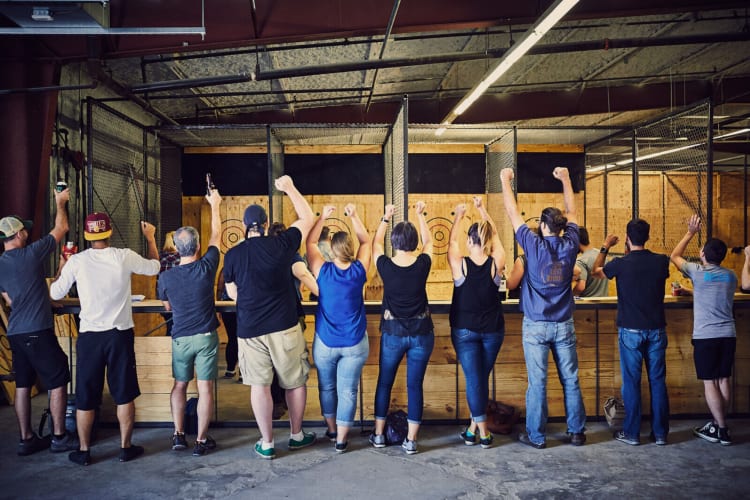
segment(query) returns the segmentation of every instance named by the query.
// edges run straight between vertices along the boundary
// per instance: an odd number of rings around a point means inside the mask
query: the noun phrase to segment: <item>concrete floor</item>
[[[288,429],[280,428],[275,431],[277,458],[269,462],[254,455],[252,446],[259,436],[255,428],[218,428],[210,430],[219,447],[205,457],[193,457],[190,451],[171,451],[170,428],[136,428],[133,442],[144,446],[147,454],[129,463],[118,463],[119,439],[116,428],[103,428],[92,451],[93,464],[83,468],[68,461],[67,453],[55,454],[45,451],[26,457],[17,457],[17,427],[12,407],[0,406],[0,498],[85,498],[114,500],[128,498],[304,498],[409,499],[562,498],[749,498],[750,482],[750,419],[730,421],[734,445],[725,447],[692,437],[691,428],[704,422],[696,420],[673,420],[668,446],[658,447],[647,440],[649,425],[644,423],[644,445],[633,447],[614,441],[605,422],[593,422],[588,425],[588,443],[579,449],[563,442],[564,423],[550,423],[546,450],[535,450],[515,441],[516,436],[497,436],[492,450],[466,446],[458,439],[459,425],[424,426],[420,438],[418,455],[406,456],[398,446],[377,450],[368,445],[366,437],[356,428],[347,453],[337,455],[328,441],[320,440],[313,447],[293,452],[286,451]],[[38,422],[39,408],[47,398],[34,398],[34,420]],[[307,427],[321,435],[323,427]]]

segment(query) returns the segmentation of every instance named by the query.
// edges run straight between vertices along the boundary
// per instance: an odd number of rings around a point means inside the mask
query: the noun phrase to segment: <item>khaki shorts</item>
[[[248,339],[238,338],[239,356],[238,363],[245,385],[271,385],[275,369],[278,375],[280,388],[292,389],[305,385],[307,381],[310,368],[307,346],[300,325],[296,324],[293,328]]]

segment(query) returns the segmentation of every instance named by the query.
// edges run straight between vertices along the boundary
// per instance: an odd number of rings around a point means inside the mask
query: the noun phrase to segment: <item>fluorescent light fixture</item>
[[[750,128],[746,128],[740,130],[725,134],[717,136],[714,137],[714,140],[718,139],[722,139],[750,132]]]
[[[577,4],[580,0],[559,0],[547,9],[538,22],[530,27],[519,41],[508,49],[494,68],[487,72],[480,82],[475,85],[459,102],[443,121],[444,125],[452,123],[455,118],[465,112],[478,98],[522,57],[556,24]]]

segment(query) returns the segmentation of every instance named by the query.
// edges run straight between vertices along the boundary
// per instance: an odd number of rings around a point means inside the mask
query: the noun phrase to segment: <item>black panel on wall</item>
[[[409,178],[409,193],[485,193],[485,154],[409,154],[408,160]]]
[[[284,167],[285,173],[291,176],[300,192],[304,194],[382,194],[384,190],[384,174],[383,157],[379,154],[287,154],[284,158]]]
[[[216,187],[223,196],[262,195],[268,194],[268,160],[266,154],[184,154],[182,158],[182,188],[183,196],[198,196],[205,195],[206,191],[205,174],[211,173]]]
[[[560,181],[554,178],[552,174],[555,167],[568,167],[572,185],[575,193],[585,188],[585,153],[517,153],[517,184],[519,193],[561,193],[562,189]]]

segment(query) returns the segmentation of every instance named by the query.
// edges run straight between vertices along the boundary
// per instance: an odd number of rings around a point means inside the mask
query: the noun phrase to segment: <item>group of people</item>
[[[236,362],[245,385],[251,386],[250,403],[261,435],[253,450],[263,459],[274,459],[272,380],[276,377],[286,399],[290,419],[289,451],[312,445],[318,437],[302,428],[310,367],[295,279],[302,279],[318,298],[313,348],[325,434],[338,453],[346,451],[355,413],[360,374],[369,353],[363,292],[369,268],[374,264],[383,283],[379,369],[375,399],[375,427],[368,440],[376,449],[386,446],[386,419],[397,369],[406,356],[408,432],[401,445],[406,454],[415,454],[423,411],[423,382],[434,344],[434,330],[425,287],[431,270],[433,245],[422,201],[415,204],[417,224],[400,222],[390,229],[391,257],[385,254],[385,237],[396,207],[387,205],[372,240],[353,203],[344,206],[359,247],[348,232],[336,232],[325,246],[320,238],[335,207],[326,205],[317,219],[289,176],[281,176],[274,185],[290,199],[298,219],[270,235],[265,209],[251,204],[244,212],[245,239],[225,253],[222,278],[227,296],[236,301]],[[106,378],[117,409],[121,438],[120,462],[132,460],[145,451],[131,442],[138,388],[130,291],[130,274],[156,275],[161,271],[152,224],[140,222],[148,251],[146,259],[131,250],[110,247],[111,221],[105,213],[87,215],[83,233],[91,248],[69,257],[61,256],[58,271],[48,293],[43,265],[69,230],[65,207],[69,192],[56,193],[56,224],[48,236],[28,244],[30,222],[11,215],[0,220],[0,233],[5,251],[0,257],[0,292],[11,309],[8,331],[17,383],[15,405],[20,431],[19,456],[49,448],[54,452],[70,451],[69,460],[82,465],[91,464],[90,435]],[[546,447],[548,355],[551,351],[563,389],[569,443],[584,445],[586,416],[579,381],[573,310],[575,295],[606,294],[607,280],[615,278],[618,294],[617,320],[626,420],[614,439],[633,445],[639,444],[641,415],[640,376],[645,361],[651,393],[652,441],[667,444],[669,408],[665,380],[666,336],[663,301],[670,257],[645,250],[650,225],[640,218],[627,223],[626,255],[606,262],[608,251],[620,238],[608,235],[599,251],[592,249],[587,233],[578,226],[573,188],[566,168],[555,168],[553,176],[561,182],[565,209],[544,208],[536,232],[525,224],[512,191],[513,169],[500,172],[505,209],[523,254],[507,275],[508,288],[520,287],[523,347],[527,370],[526,431],[518,436],[522,443],[538,449]],[[219,339],[213,288],[219,264],[221,195],[212,188],[206,198],[211,207],[211,236],[202,256],[199,233],[189,225],[178,229],[172,238],[180,262],[160,275],[156,293],[172,316],[172,367],[174,382],[170,400],[174,423],[172,449],[186,449],[185,416],[187,384],[196,377],[198,389],[198,429],[192,455],[201,456],[217,446],[208,433],[218,368]],[[478,197],[472,200],[482,219],[468,227],[463,254],[461,223],[468,207],[458,204],[449,238],[448,261],[454,285],[450,314],[451,339],[464,373],[471,423],[459,436],[466,445],[492,446],[493,438],[487,426],[488,379],[505,338],[501,291],[507,257],[494,222]],[[726,420],[735,347],[732,301],[738,277],[720,265],[728,249],[719,239],[708,239],[700,250],[700,263],[687,262],[682,255],[701,225],[696,215],[690,219],[686,235],[672,252],[671,260],[694,284],[695,321],[693,339],[696,374],[703,381],[712,421],[694,431],[698,437],[726,445],[731,443]],[[80,300],[80,325],[77,343],[76,402],[77,437],[63,428],[67,386],[70,379],[67,358],[55,338],[50,300],[63,299],[75,282]],[[32,432],[30,416],[30,391],[37,374],[49,391],[54,434],[46,441]],[[742,289],[750,289],[750,246],[742,272]],[[307,267],[297,253],[304,241]]]

